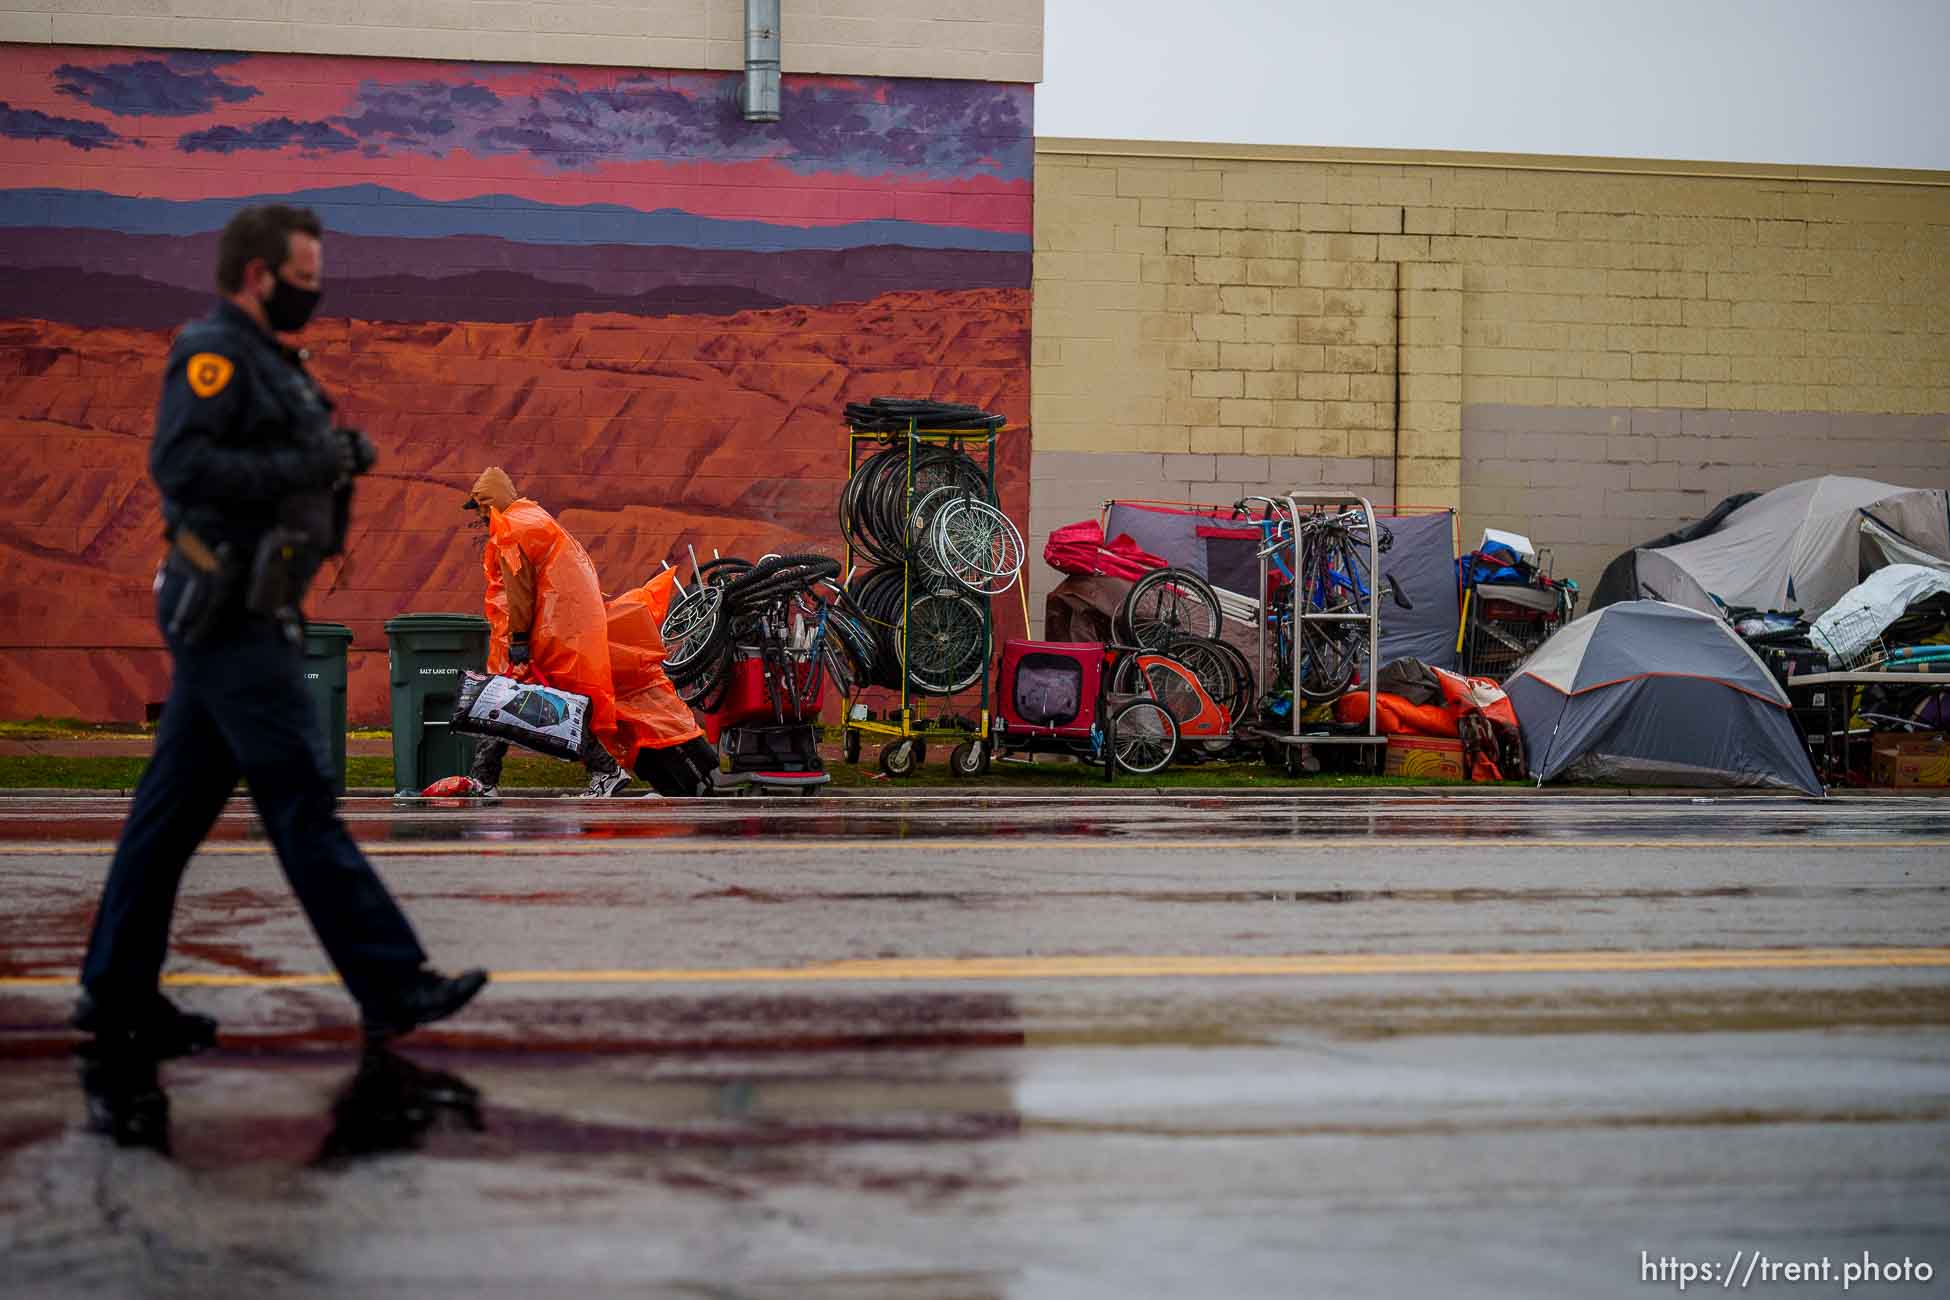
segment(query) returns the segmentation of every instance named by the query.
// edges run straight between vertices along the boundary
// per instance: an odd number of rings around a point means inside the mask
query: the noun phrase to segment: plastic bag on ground
[[[475,778],[463,774],[438,779],[420,791],[420,798],[446,798],[481,797],[487,793],[487,787]]]

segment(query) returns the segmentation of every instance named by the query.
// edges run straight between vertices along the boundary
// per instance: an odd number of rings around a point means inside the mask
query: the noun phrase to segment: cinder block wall
[[[1950,174],[1045,139],[1038,142],[1033,321],[1033,554],[1052,527],[1087,516],[1109,495],[1223,502],[1262,486],[1340,486],[1404,504],[1460,506],[1467,540],[1488,524],[1527,532],[1587,588],[1616,552],[1703,514],[1725,495],[1831,471],[1929,485],[1950,481]],[[1033,608],[1056,577],[1039,565]]]
[[[0,41],[195,49],[721,70],[743,69],[743,0],[0,0]],[[1041,81],[1043,0],[823,0],[815,6],[787,1],[780,16],[784,72],[969,79],[1029,83]]]

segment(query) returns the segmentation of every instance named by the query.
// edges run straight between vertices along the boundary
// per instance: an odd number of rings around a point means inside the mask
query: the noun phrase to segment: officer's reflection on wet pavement
[[[424,1135],[438,1128],[483,1132],[480,1090],[450,1072],[424,1068],[381,1046],[367,1046],[354,1073],[337,1092],[331,1111],[332,1125],[313,1163],[330,1169],[367,1155],[417,1150]],[[170,1154],[169,1103],[156,1058],[146,1054],[108,1050],[92,1044],[78,1050],[89,1131],[111,1138],[119,1146]]]
[[[88,1131],[112,1138],[117,1146],[149,1149],[169,1155],[169,1100],[160,1083],[158,1060],[151,1054],[105,1046],[97,1040],[77,1049],[82,1087],[86,1099]]]
[[[354,1074],[340,1090],[332,1108],[333,1124],[314,1163],[326,1169],[367,1155],[416,1150],[426,1132],[443,1127],[483,1133],[479,1090],[450,1072],[424,1068],[383,1047],[369,1046]]]

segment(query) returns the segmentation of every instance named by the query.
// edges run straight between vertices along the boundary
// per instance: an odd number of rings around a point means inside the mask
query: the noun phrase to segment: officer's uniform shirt
[[[226,541],[247,556],[261,534],[277,522],[293,523],[291,506],[315,495],[330,520],[330,490],[341,472],[340,435],[333,430],[330,400],[307,372],[298,353],[281,344],[234,304],[223,302],[211,314],[187,325],[174,343],[167,361],[149,468],[163,495],[164,517],[170,536],[186,526],[211,547]]]

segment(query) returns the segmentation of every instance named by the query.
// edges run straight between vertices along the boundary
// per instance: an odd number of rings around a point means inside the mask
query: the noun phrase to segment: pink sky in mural
[[[719,74],[645,72],[632,69],[538,69],[533,67],[267,55],[216,65],[208,75],[255,92],[247,100],[196,113],[115,113],[56,89],[62,65],[95,69],[171,57],[166,51],[13,48],[0,99],[62,119],[101,124],[120,138],[112,146],[81,149],[59,139],[0,138],[0,187],[103,190],[133,197],[198,200],[358,184],[379,184],[431,200],[460,200],[490,194],[509,194],[564,205],[610,203],[645,210],[673,208],[708,217],[758,220],[812,226],[887,218],[1027,234],[1032,224],[1031,179],[981,173],[995,160],[977,157],[973,173],[945,177],[887,164],[872,175],[857,162],[819,170],[767,160],[713,161],[703,158],[605,160],[568,169],[532,152],[445,148],[438,153],[391,145],[374,154],[361,149],[309,150],[296,147],[187,153],[177,147],[183,137],[224,127],[240,132],[275,118],[322,125],[366,110],[375,92],[484,87],[505,102],[556,91],[589,96],[622,83],[672,92],[673,101]],[[884,99],[887,84],[837,78],[804,78],[822,89],[857,91],[869,103]]]

